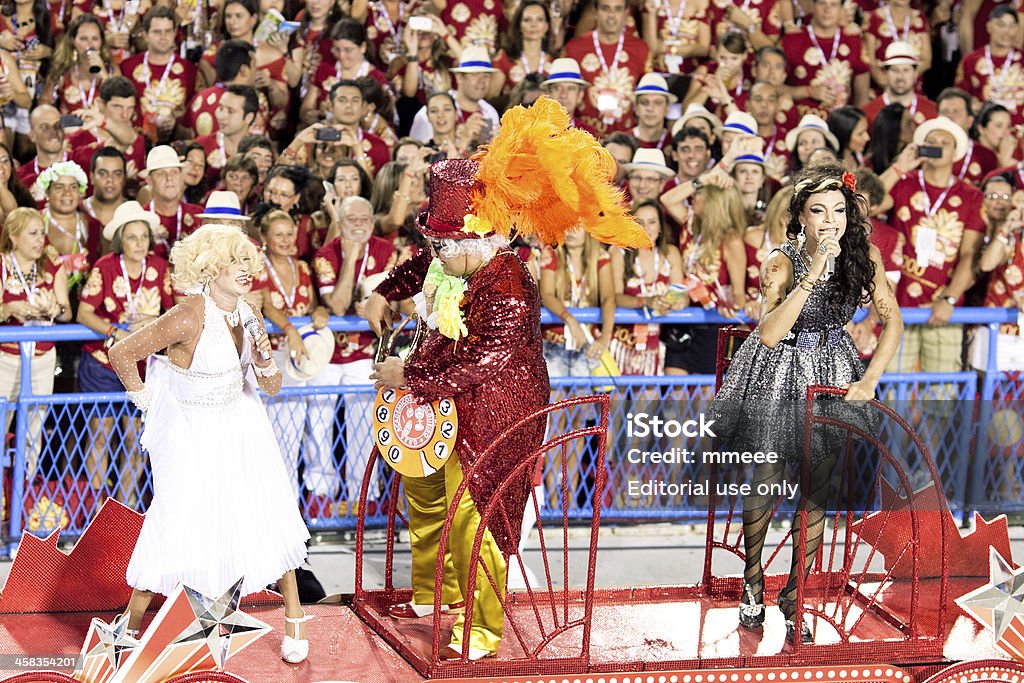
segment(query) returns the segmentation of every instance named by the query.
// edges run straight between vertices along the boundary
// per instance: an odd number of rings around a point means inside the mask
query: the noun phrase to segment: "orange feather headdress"
[[[491,143],[472,158],[480,163],[476,176],[484,188],[474,191],[472,203],[474,218],[507,236],[514,231],[521,235],[534,235],[544,244],[561,244],[566,233],[580,225],[599,242],[624,247],[651,247],[649,236],[627,211],[622,191],[613,184],[617,166],[610,154],[586,131],[571,127],[568,115],[558,102],[542,96],[530,107],[515,106],[503,115],[499,132]]]

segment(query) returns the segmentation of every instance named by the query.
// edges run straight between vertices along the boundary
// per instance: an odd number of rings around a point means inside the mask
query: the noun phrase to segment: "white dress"
[[[153,394],[141,441],[151,460],[154,495],[127,570],[127,583],[135,588],[168,595],[179,581],[213,598],[220,595],[243,576],[243,595],[258,591],[304,561],[309,534],[297,507],[274,433],[262,404],[250,380],[251,348],[247,338],[240,358],[223,313],[205,293],[205,321],[189,370],[174,365],[146,381]],[[240,298],[238,306],[248,306]]]

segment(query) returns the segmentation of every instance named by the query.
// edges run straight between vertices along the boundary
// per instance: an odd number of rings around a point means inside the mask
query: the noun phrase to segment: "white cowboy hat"
[[[172,147],[165,145],[160,145],[152,148],[147,156],[145,169],[141,170],[139,175],[144,177],[152,171],[169,168],[182,168],[184,164]]]
[[[306,381],[316,376],[330,361],[333,355],[335,347],[335,335],[331,330],[324,328],[316,331],[311,324],[302,327],[297,330],[301,337],[307,353],[306,357],[298,362],[289,349],[288,358],[284,366],[284,371],[293,379],[297,381]]]
[[[247,221],[251,219],[242,213],[238,196],[232,191],[217,190],[212,192],[207,200],[203,213],[198,214],[197,218],[214,220],[223,219]]]
[[[722,127],[722,132],[729,131],[751,136],[757,136],[758,132],[758,126],[756,120],[752,115],[746,112],[737,110],[730,114],[726,119]]]
[[[158,231],[160,224],[160,220],[157,214],[146,210],[136,201],[126,201],[116,208],[112,218],[104,227],[102,231],[103,238],[108,242],[114,239],[118,229],[131,222],[144,222],[149,226],[151,231]]]
[[[449,69],[450,72],[457,73],[490,73],[499,71],[492,64],[489,54],[486,48],[478,46],[470,46],[464,49],[459,59],[458,67]]]
[[[674,171],[666,165],[664,155],[662,150],[654,148],[638,148],[633,157],[632,162],[623,165],[623,169],[628,173],[634,171],[644,170],[653,171],[667,178],[675,175]]]
[[[701,104],[691,103],[686,109],[682,116],[673,124],[671,131],[673,137],[684,128],[690,119],[698,117],[708,120],[711,124],[713,131],[718,132],[722,126],[722,120]]]
[[[887,46],[884,60],[880,63],[884,67],[904,64],[919,65],[919,56],[917,51],[911,43],[904,41],[894,41]]]
[[[938,116],[926,121],[917,127],[913,135],[913,142],[918,145],[924,145],[926,137],[933,131],[941,131],[951,134],[955,141],[954,162],[960,161],[966,154],[969,144],[969,139],[963,128],[946,116]]]
[[[563,82],[570,83],[574,83],[583,86],[589,86],[590,84],[582,78],[581,70],[577,60],[570,58],[558,58],[552,62],[548,76],[541,87]]]
[[[669,91],[667,82],[661,75],[654,73],[648,73],[642,77],[631,96],[634,101],[637,96],[648,94],[662,95],[668,98],[668,102],[671,103],[678,101],[678,97]]]
[[[801,133],[808,130],[816,130],[822,133],[828,143],[831,147],[833,151],[838,152],[840,146],[836,137],[829,129],[827,123],[819,116],[812,114],[808,114],[802,117],[797,127],[788,132],[785,139],[787,149],[791,152],[795,151],[798,139]]]

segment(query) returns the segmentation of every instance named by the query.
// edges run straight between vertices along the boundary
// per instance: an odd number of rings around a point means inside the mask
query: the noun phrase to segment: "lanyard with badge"
[[[142,258],[139,282],[134,295],[131,290],[131,281],[126,266],[123,254],[120,257],[120,268],[125,281],[126,287],[125,301],[126,301],[125,311],[129,321],[134,321],[138,314],[138,299],[144,284],[146,269],[146,257]]]
[[[292,276],[292,287],[290,293],[286,290],[273,264],[268,256],[264,255],[264,259],[270,275],[277,289],[281,294],[285,301],[289,315],[297,315],[300,313],[295,310],[295,305],[299,284],[299,279],[294,260],[289,255],[288,261],[291,268]]]
[[[919,265],[929,265],[936,268],[942,268],[945,262],[945,244],[940,248],[940,237],[936,229],[931,225],[923,226],[919,223],[914,229],[914,248],[917,261]],[[956,181],[955,177],[951,177],[946,187],[933,204],[930,198],[928,188],[925,182],[923,172],[919,170],[918,177],[924,204],[923,213],[929,219],[933,218],[946,199]],[[941,241],[946,242],[949,238],[942,237]]]
[[[607,85],[598,90],[597,101],[597,108],[605,125],[611,125],[624,114],[621,102],[621,95],[615,88],[609,87],[613,81],[611,71],[617,64],[624,47],[625,31],[623,30],[620,34],[610,67],[604,56],[603,49],[598,40],[597,31],[592,33],[594,51],[599,59],[602,71],[605,77]]]
[[[1001,96],[1006,88],[1006,82],[1008,75],[1009,68],[1015,59],[1015,50],[1011,47],[1002,65],[997,78],[995,67],[992,57],[990,45],[986,45],[985,50],[985,57],[989,74],[988,82],[991,87],[990,95],[988,99],[996,103],[1004,106],[1012,112],[1016,112],[1018,107],[1018,102],[1013,99],[1002,99]]]
[[[653,338],[657,345],[657,332],[646,323],[633,324],[633,332],[635,340],[635,346],[638,351],[646,351],[649,345],[649,341]],[[637,253],[633,269],[639,284],[641,298],[646,298],[648,294],[647,285],[640,263],[639,253]],[[651,284],[652,288],[657,283],[660,272],[661,262],[659,251],[656,246],[653,250],[653,268],[654,280]],[[643,313],[646,320],[651,318],[651,311],[644,304]]]
[[[670,0],[663,0],[663,7],[666,18],[666,26],[668,30],[668,35],[664,40],[665,49],[663,59],[667,73],[680,74],[684,57],[675,53],[675,49],[682,45],[683,41],[680,37],[680,29],[686,10],[686,0],[681,1],[678,11],[673,15],[670,9]],[[697,38],[691,34],[686,34],[690,36],[692,40]]]

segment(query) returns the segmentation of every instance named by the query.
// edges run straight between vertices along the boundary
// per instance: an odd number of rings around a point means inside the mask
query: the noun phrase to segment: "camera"
[[[426,16],[414,16],[410,18],[408,23],[410,30],[421,32],[429,32],[433,30],[433,26],[430,17]]]
[[[70,114],[66,115],[61,115],[59,121],[59,126],[64,129],[69,128],[81,127],[84,123],[83,119],[77,115]]]
[[[935,158],[937,159],[942,157],[942,148],[938,146],[922,145],[917,146],[917,156],[923,158]]]
[[[324,127],[316,130],[316,141],[335,142],[340,140],[341,136],[340,131],[334,128],[328,127]]]

